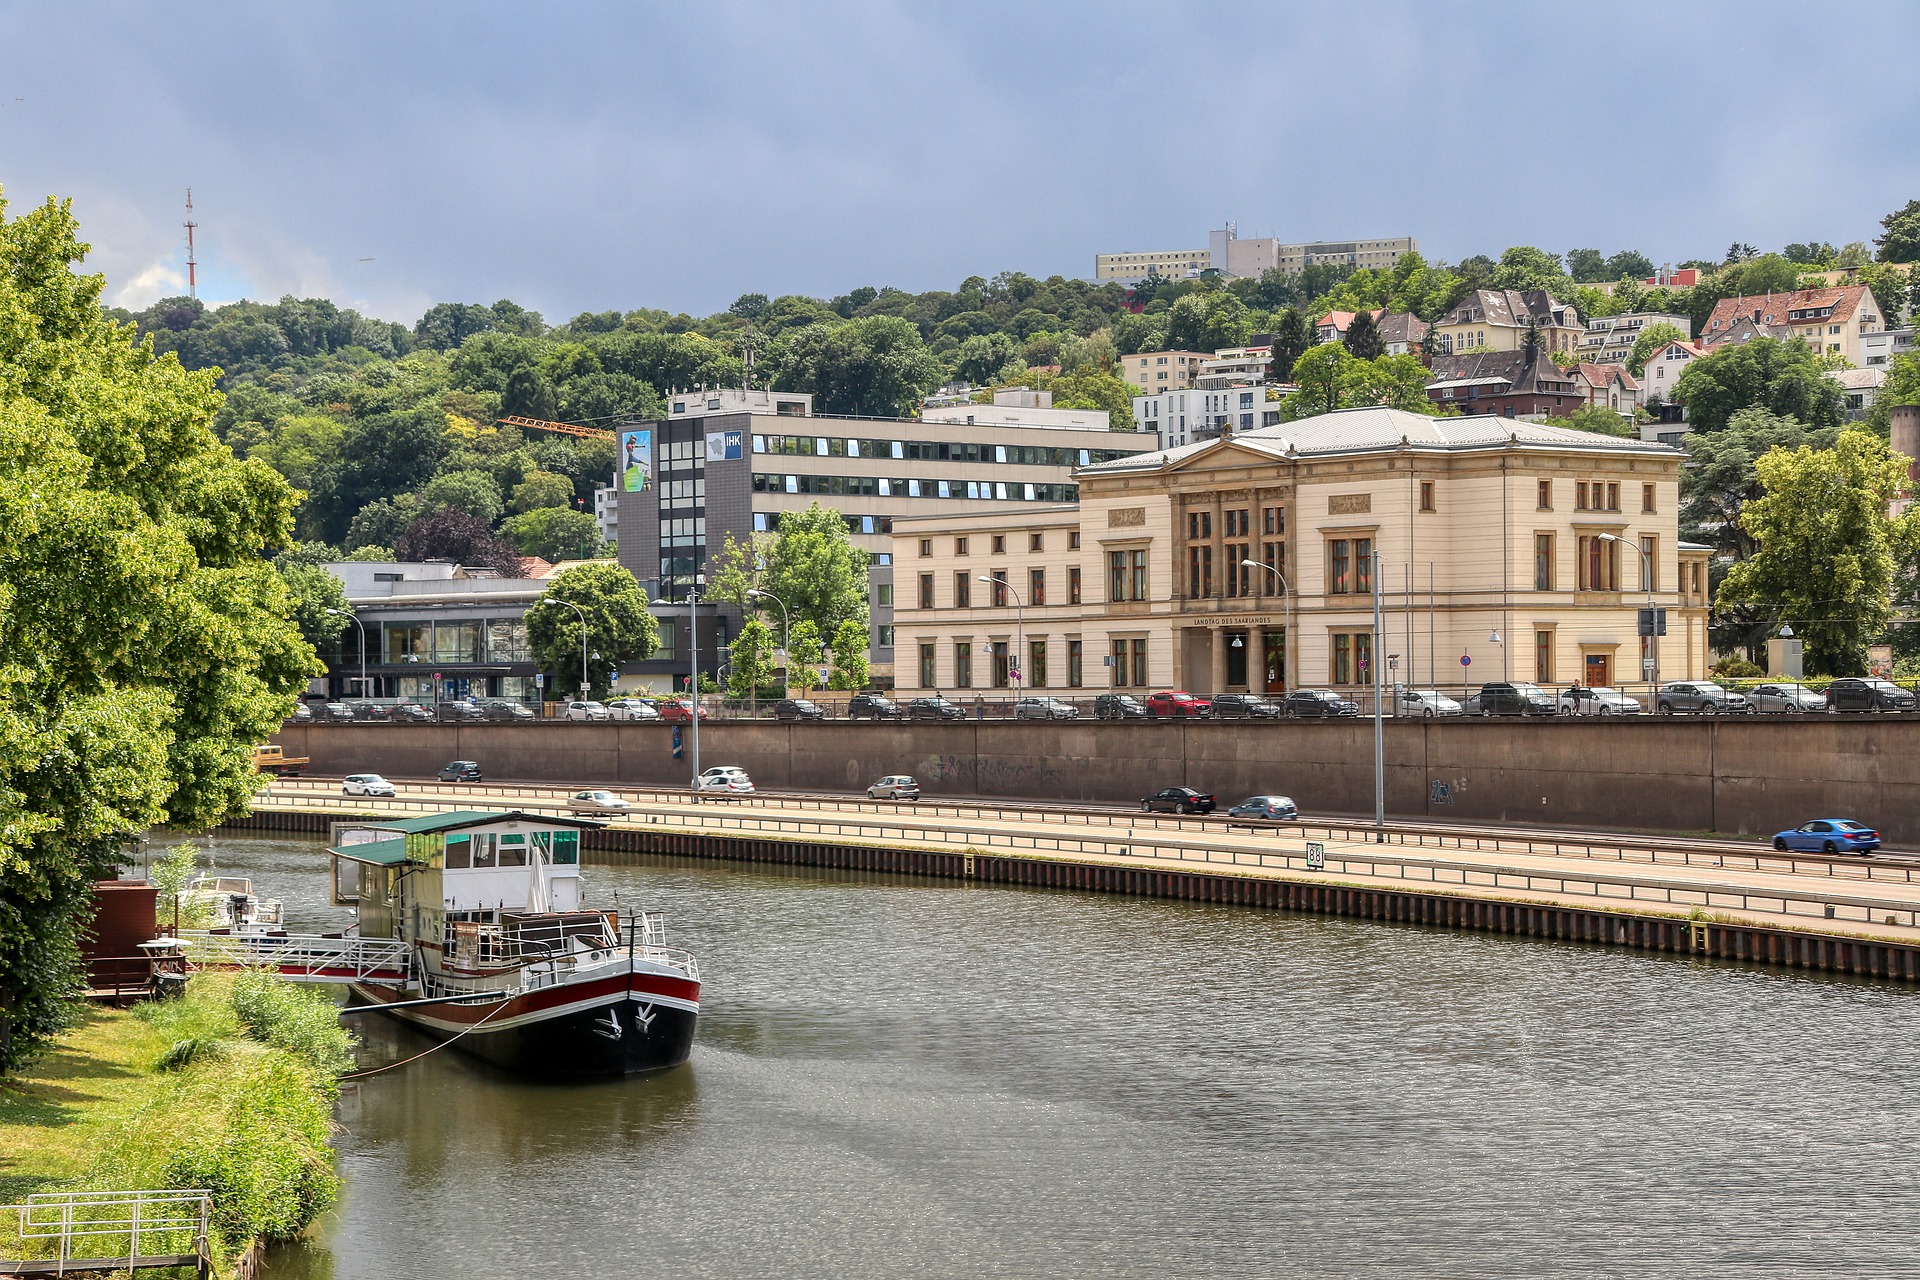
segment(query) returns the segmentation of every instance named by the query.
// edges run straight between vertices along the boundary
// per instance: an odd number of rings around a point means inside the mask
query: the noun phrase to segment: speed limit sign
[[[1307,869],[1316,870],[1324,869],[1325,863],[1325,843],[1309,841],[1306,845],[1306,853]]]

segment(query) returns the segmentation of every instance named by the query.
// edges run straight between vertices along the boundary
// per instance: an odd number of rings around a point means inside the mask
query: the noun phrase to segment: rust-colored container
[[[155,938],[157,888],[144,882],[117,881],[97,881],[94,886],[96,913],[89,936],[82,943],[91,994],[110,999],[132,991],[145,990],[152,969],[147,953],[140,950],[140,944]]]

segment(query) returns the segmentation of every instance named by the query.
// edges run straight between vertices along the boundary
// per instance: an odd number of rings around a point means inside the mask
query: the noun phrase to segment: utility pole
[[[184,224],[186,233],[187,254],[186,263],[189,274],[189,298],[197,298],[197,283],[194,233],[198,225],[193,216],[193,203],[190,187],[186,196],[187,219]]]
[[[1372,578],[1374,623],[1374,636],[1369,655],[1375,695],[1374,720],[1374,778],[1376,842],[1384,843],[1384,747],[1382,679],[1378,652],[1382,642],[1381,574],[1382,566],[1380,553],[1376,550],[1373,554]]]
[[[701,706],[698,679],[699,675],[697,625],[697,593],[700,575],[695,573],[688,586],[691,714],[691,748],[694,789],[698,792],[700,773],[699,727]]]

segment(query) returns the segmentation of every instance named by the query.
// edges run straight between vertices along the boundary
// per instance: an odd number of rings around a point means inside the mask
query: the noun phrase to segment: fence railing
[[[211,1193],[200,1188],[143,1191],[63,1192],[31,1195],[22,1203],[0,1209],[0,1220],[17,1232],[15,1240],[0,1242],[0,1273],[58,1275],[73,1271],[195,1266],[205,1276],[211,1263],[209,1240]]]
[[[181,953],[191,968],[269,967],[290,981],[317,983],[361,982],[404,983],[412,970],[408,944],[403,940],[280,934],[223,935],[200,931],[182,931],[178,936]]]

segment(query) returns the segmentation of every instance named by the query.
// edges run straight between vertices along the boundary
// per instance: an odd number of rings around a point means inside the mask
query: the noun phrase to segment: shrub
[[[315,1070],[333,1076],[352,1068],[354,1038],[338,1024],[338,1006],[319,991],[298,986],[264,971],[251,970],[240,973],[234,980],[230,1002],[241,1024],[253,1038],[291,1054]]]
[[[1766,673],[1760,666],[1741,658],[1729,657],[1714,663],[1710,668],[1710,674],[1717,677],[1742,679],[1763,677]]]

